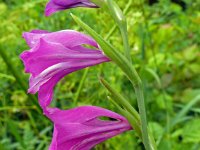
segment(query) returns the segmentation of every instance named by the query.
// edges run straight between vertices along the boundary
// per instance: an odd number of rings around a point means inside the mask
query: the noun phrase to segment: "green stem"
[[[5,107],[1,107],[0,110],[1,111],[6,111],[8,110],[21,109],[19,110],[24,109],[38,109],[34,106],[3,106]]]
[[[142,132],[142,137],[144,145],[147,150],[148,150],[152,149],[150,148],[148,132],[147,125],[146,113],[145,106],[144,98],[142,84],[140,78],[135,70],[133,77],[137,77],[132,80],[132,81],[135,91],[137,99],[138,106],[141,120]],[[125,17],[121,11],[118,5],[112,0],[107,0],[107,3],[112,16],[114,16],[113,17],[119,28],[122,36],[123,42],[124,47],[125,55],[128,61],[131,62],[130,49],[128,38],[127,27],[127,22]],[[137,84],[135,84],[135,81],[137,81]]]
[[[142,12],[144,19],[144,29],[145,27],[147,31],[146,32],[149,39],[150,45],[150,49],[152,53],[152,57],[154,57],[154,63],[156,68],[156,72],[160,73],[159,72],[158,66],[157,62],[157,59],[155,59],[156,54],[155,51],[152,40],[151,35],[149,31],[149,28],[147,20],[148,18],[146,14],[144,6],[145,6],[144,1],[142,0],[140,0],[140,4],[139,6]],[[170,132],[170,118],[169,111],[170,113],[168,103],[166,99],[166,95],[165,90],[162,85],[163,84],[159,84],[161,88],[161,93],[163,97],[166,108],[166,132],[169,136]],[[157,145],[160,145],[158,144],[162,138],[163,134],[161,137],[161,139],[160,137],[157,141]],[[170,144],[170,139],[169,142]]]
[[[106,36],[105,39],[105,40],[109,40],[107,39],[114,33],[117,28],[117,27],[118,26],[114,25]]]
[[[122,36],[124,48],[126,58],[131,62],[130,48],[128,38],[127,25],[126,24],[124,25],[121,27],[120,26],[120,31]]]
[[[148,150],[150,150],[149,138],[148,134],[147,123],[146,115],[145,104],[144,100],[143,91],[141,80],[138,74],[134,68],[131,77],[132,78],[128,78],[132,81],[134,87],[137,99],[138,106],[141,120],[142,130],[142,136],[145,147]],[[112,15],[120,30],[122,37],[124,46],[125,54],[126,57],[129,62],[131,62],[130,49],[130,45],[129,47],[127,28],[127,23],[125,17],[116,3],[112,0],[107,0],[108,6],[111,12],[111,16]],[[132,64],[128,64],[130,65]],[[133,66],[129,66],[131,67]]]
[[[113,88],[110,86],[108,82],[107,82],[102,78],[100,78],[101,83],[103,84],[105,88],[109,91],[111,95],[110,97],[114,100],[115,100],[118,105],[123,107],[132,117],[132,120],[129,115],[129,120],[130,124],[132,122],[130,121],[137,122],[133,124],[135,125],[136,123],[141,126],[142,136],[139,137],[141,137],[146,149],[149,150],[151,149],[155,150],[156,148],[156,146],[152,135],[150,133],[148,136],[148,131],[146,117],[145,105],[144,101],[143,90],[141,82],[138,80],[137,85],[136,83],[134,87],[137,98],[139,110],[139,114],[138,116],[138,112],[130,105],[128,101]],[[137,73],[135,73],[135,75],[136,77]],[[125,117],[127,117],[126,115]],[[139,132],[138,133],[139,135]],[[141,132],[140,133],[141,135]]]
[[[142,136],[142,132],[140,120],[139,119],[139,123],[138,121],[136,116],[138,115],[135,115],[135,112],[133,115],[129,108],[127,109],[126,105],[124,105],[123,106],[122,104],[119,100],[120,98],[116,95],[117,96],[111,95],[111,97],[108,97],[111,101],[118,109],[123,116],[125,116],[133,128],[137,133],[139,137],[143,140]],[[148,130],[149,136],[150,146],[152,150],[157,150],[155,141],[153,136],[150,130]],[[123,107],[124,106],[124,108],[127,110],[125,110],[120,107],[120,103]],[[133,107],[131,108],[135,111]],[[108,87],[107,89],[109,90]],[[112,93],[111,90],[110,92]]]
[[[144,98],[142,84],[140,81],[138,84],[134,86],[135,91],[137,99],[137,100],[139,111],[140,116],[141,120],[142,132],[142,137],[144,145],[146,149],[147,150],[151,150],[149,142],[149,138],[147,126],[146,112]]]
[[[86,79],[89,69],[90,68],[86,68],[84,71],[84,73],[82,77],[77,91],[75,95],[74,102],[75,106],[77,103],[77,101],[79,97],[81,91],[83,87],[83,85]]]
[[[125,57],[119,52],[111,45],[107,41],[103,40],[103,38],[93,30],[86,24],[77,17],[75,15],[71,14],[71,15],[76,22],[93,37],[99,44],[106,55],[118,65],[127,76],[129,80],[130,80],[134,87],[136,92],[139,109],[142,122],[142,134],[144,141],[144,145],[145,143],[146,150],[150,150],[149,139],[147,129],[147,125],[145,107],[144,102],[143,91],[141,87],[142,87],[142,83],[140,78],[137,72],[130,62],[131,61],[128,61],[126,57]]]

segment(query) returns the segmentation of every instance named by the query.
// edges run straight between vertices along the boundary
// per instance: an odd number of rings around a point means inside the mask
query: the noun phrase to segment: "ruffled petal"
[[[70,49],[66,47],[59,43],[48,42],[42,38],[38,44],[34,47],[31,50],[23,52],[20,56],[20,57],[23,61],[25,66],[25,72],[27,73],[31,73],[33,77],[37,76],[37,75],[50,66],[63,62],[75,61],[86,60],[95,60],[100,59],[105,57],[100,50],[94,50],[85,48],[80,46]]]
[[[131,129],[131,127],[126,119],[122,116],[111,111],[99,107],[91,106],[83,106],[72,109],[68,110],[62,110],[55,108],[48,108],[46,116],[53,121],[54,125],[54,130],[52,142],[50,146],[49,150],[88,150],[100,143],[106,140],[123,132]],[[101,120],[100,117],[105,117],[112,118],[112,120]]]
[[[75,62],[71,62],[61,63],[56,65],[49,68],[43,72],[36,78],[32,80],[32,83],[30,80],[30,85],[29,92],[32,93],[39,91],[38,94],[41,106],[44,107],[49,105],[52,99],[53,93],[53,88],[60,79],[61,79],[68,74],[73,72],[87,67],[96,65],[110,60],[106,59],[108,58],[101,58],[103,59],[92,60],[85,62],[81,62],[79,63]]]
[[[60,5],[55,4],[53,1],[54,0],[50,0],[47,4],[45,10],[45,16],[49,16],[58,11],[65,10],[66,8]]]

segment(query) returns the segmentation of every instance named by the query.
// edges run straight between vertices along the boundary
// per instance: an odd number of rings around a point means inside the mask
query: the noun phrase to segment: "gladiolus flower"
[[[90,37],[78,32],[70,30],[66,30],[55,32],[50,33],[46,31],[40,30],[35,30],[31,32],[24,32],[23,36],[31,49],[28,51],[23,52],[20,56],[25,66],[25,72],[31,74],[29,82],[29,87],[28,92],[34,94],[38,91],[40,105],[42,106],[46,105],[47,106],[49,105],[53,95],[53,89],[57,82],[62,78],[68,74],[73,72],[87,67],[92,66],[105,62],[110,61],[103,53],[100,49],[97,43]],[[83,46],[86,45],[92,46],[92,48],[87,48]]]
[[[46,115],[51,119],[54,124],[54,129],[52,141],[49,150],[89,150],[98,144],[106,140],[123,132],[131,129],[131,127],[126,119],[120,115],[108,110],[99,107],[91,106],[82,106],[73,109],[67,110],[62,110],[55,108],[49,108],[50,113]],[[105,117],[112,118],[112,120],[101,120],[100,116],[101,117]]]
[[[49,16],[54,13],[58,11],[59,11],[72,8],[77,7],[85,7],[94,8],[99,7],[93,3],[89,0],[50,0],[47,4],[46,6],[45,13],[46,16]]]

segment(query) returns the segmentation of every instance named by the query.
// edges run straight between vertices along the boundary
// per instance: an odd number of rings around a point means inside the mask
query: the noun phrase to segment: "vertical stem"
[[[134,67],[132,65],[123,55],[114,48],[107,42],[98,34],[93,30],[86,24],[83,22],[77,17],[72,14],[71,15],[76,22],[93,37],[99,44],[106,55],[118,65],[127,76],[133,85],[133,88],[134,86],[137,97],[138,105],[140,113],[140,115],[142,123],[142,134],[144,141],[143,141],[145,145],[146,150],[150,150],[154,149],[154,148],[151,143],[151,148],[149,142],[151,142],[149,139],[147,127],[146,114],[144,100],[142,85],[141,79],[140,78]]]
[[[136,71],[135,71],[133,76],[137,78],[133,78],[132,82],[133,84],[134,85],[134,81],[137,80],[137,84],[134,86],[135,90],[136,95],[137,99],[141,121],[142,133],[142,139],[146,150],[151,150],[150,145],[150,144],[147,126],[146,112],[145,107],[144,98],[142,84],[140,79],[139,76]],[[107,0],[108,7],[110,10],[112,16],[119,28],[122,36],[123,41],[124,49],[125,56],[130,63],[131,63],[130,48],[128,38],[127,23],[126,19],[118,5],[112,0]]]
[[[115,24],[108,33],[105,38],[105,40],[109,40],[108,39],[114,32],[117,28],[117,26]]]
[[[152,41],[150,31],[149,33],[149,28],[147,20],[148,18],[145,11],[144,5],[144,1],[142,0],[140,0],[140,6],[144,19],[144,29],[145,27],[147,31],[147,35],[150,40],[150,50],[152,51],[152,55],[155,59],[155,54],[156,56]],[[168,109],[169,110],[168,104],[166,100],[166,94],[164,89],[162,85],[161,86],[161,93],[162,93],[166,108],[166,127],[167,125],[166,129],[168,136],[170,132],[170,117]],[[158,60],[154,59],[154,63],[156,68],[156,72],[160,73],[159,72],[157,61]],[[161,140],[163,135],[160,136],[162,137],[157,140],[157,144],[158,146]]]
[[[78,104],[77,103],[77,101],[79,97],[81,91],[86,78],[89,70],[89,68],[86,68],[82,77],[77,91],[75,95],[74,101],[74,105]]]
[[[137,99],[138,106],[139,110],[140,118],[141,118],[142,134],[143,141],[145,146],[146,150],[151,150],[149,142],[149,138],[148,133],[147,125],[146,112],[144,98],[142,84],[140,83],[138,84],[134,87]]]
[[[128,38],[127,27],[126,22],[120,29],[121,34],[122,36],[124,48],[126,58],[131,62],[130,49]]]

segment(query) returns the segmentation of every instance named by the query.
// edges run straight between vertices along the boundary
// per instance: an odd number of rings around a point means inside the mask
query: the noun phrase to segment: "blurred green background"
[[[147,2],[141,3],[137,0],[133,0],[128,11],[127,15],[129,38],[132,51],[132,56],[134,64],[143,80],[149,125],[154,135],[159,150],[196,150],[200,149],[200,76],[200,0],[182,0],[184,7],[168,0],[160,0],[160,2],[149,6]],[[0,150],[47,150],[51,139],[53,129],[52,124],[47,118],[42,115],[40,108],[37,107],[37,95],[28,95],[26,92],[28,85],[28,79],[29,75],[24,74],[24,69],[22,63],[19,59],[19,54],[29,48],[21,36],[23,31],[29,31],[33,29],[43,29],[51,31],[55,31],[63,29],[71,29],[82,31],[72,19],[69,14],[73,12],[104,37],[107,36],[114,24],[114,22],[107,12],[101,9],[90,9],[84,8],[74,9],[56,13],[50,17],[44,17],[44,11],[46,0],[0,0],[0,105]],[[131,85],[121,71],[112,63],[106,63],[73,73],[67,76],[59,82],[54,91],[54,98],[53,105],[63,109],[67,109],[83,105],[95,105],[117,111],[107,98],[108,93],[100,84],[98,78],[101,74],[107,81],[121,93],[137,108],[134,92]],[[95,150],[140,150],[144,149],[140,141],[135,135],[134,131],[130,131],[108,140],[108,141],[96,146]],[[118,29],[110,36],[109,40],[120,52],[123,48],[121,39]],[[118,0],[117,2],[123,10],[128,3],[128,0]]]

